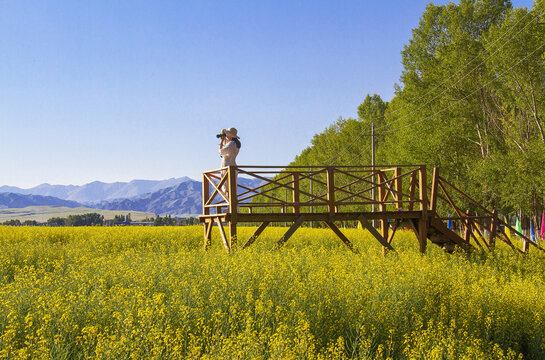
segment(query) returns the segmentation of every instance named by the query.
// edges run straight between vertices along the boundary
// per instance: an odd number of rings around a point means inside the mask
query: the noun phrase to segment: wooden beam
[[[388,240],[387,238],[388,243],[390,243],[391,245],[394,236],[399,226],[401,221],[400,220],[396,220],[394,223],[394,225],[392,227],[392,231],[389,235]]]
[[[274,249],[278,249],[282,247],[304,221],[304,216],[300,215],[298,218],[287,231],[283,236],[277,243]]]
[[[357,254],[359,254],[359,252],[353,245],[349,240],[338,228],[333,222],[328,221],[324,221],[324,222],[341,240],[351,251]]]
[[[228,254],[231,251],[229,243],[227,239],[223,225],[219,218],[216,218],[216,222],[219,229],[222,240],[224,245],[227,250]]]
[[[269,221],[264,221],[266,222],[262,222],[260,225],[252,235],[246,242],[242,247],[243,250],[251,245],[252,245],[259,236],[265,229],[270,223]]]
[[[361,223],[362,227],[366,228],[381,244],[382,245],[390,250],[394,250],[392,246],[389,244],[387,240],[382,237],[382,236],[372,225],[365,217],[361,216],[357,218],[360,223]]]
[[[430,226],[441,232],[445,237],[455,243],[463,249],[468,250],[472,249],[473,247],[469,242],[465,241],[453,231],[448,228],[440,219],[433,217],[430,222]]]

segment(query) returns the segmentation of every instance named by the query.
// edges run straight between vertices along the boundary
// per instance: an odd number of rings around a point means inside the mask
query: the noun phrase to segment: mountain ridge
[[[132,184],[138,186],[138,182],[142,182],[146,185],[138,189],[142,189],[153,184],[151,188],[164,186],[170,181],[178,184],[138,195],[109,199],[80,202],[62,199],[57,197],[32,194],[21,194],[10,192],[1,192],[6,186],[0,188],[0,208],[22,208],[30,206],[63,206],[71,208],[80,207],[87,207],[104,210],[135,211],[140,211],[162,215],[190,215],[195,216],[201,213],[202,207],[202,182],[193,180],[187,177],[169,179],[161,181],[135,180],[125,184]],[[109,189],[108,185],[114,188],[118,187],[117,183],[104,183],[97,181],[91,183],[84,189],[79,190],[94,194],[102,194],[101,191]],[[255,187],[263,182],[258,179],[251,179],[238,177],[239,183],[247,187]],[[120,194],[118,190],[109,194]],[[48,185],[49,188],[62,185]],[[130,193],[124,188],[124,193]],[[99,190],[94,189],[98,186]]]

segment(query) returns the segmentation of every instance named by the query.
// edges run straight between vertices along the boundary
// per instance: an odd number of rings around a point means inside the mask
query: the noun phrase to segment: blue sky
[[[216,135],[222,128],[237,127],[243,144],[237,163],[248,165],[285,165],[310,144],[311,137],[339,118],[355,116],[357,108],[367,93],[378,93],[387,101],[393,96],[393,87],[401,73],[401,52],[429,0],[358,1],[48,1],[2,0],[0,5],[0,185],[30,187],[46,182],[53,184],[82,184],[96,180],[108,182],[138,179],[161,179],[184,176],[200,179],[202,171],[220,167]],[[532,0],[515,0],[513,5],[531,7]],[[449,1],[432,1],[441,5]]]

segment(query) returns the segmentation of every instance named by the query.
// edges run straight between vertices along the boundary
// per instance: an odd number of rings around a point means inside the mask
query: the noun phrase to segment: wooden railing
[[[203,215],[227,213],[233,214],[240,213],[336,213],[347,211],[370,209],[373,205],[380,211],[396,211],[427,210],[426,169],[424,165],[407,165],[385,168],[373,168],[369,166],[313,166],[303,167],[291,166],[285,167],[263,166],[234,166],[203,172]],[[249,187],[250,180],[260,183]]]
[[[445,223],[449,224],[452,229],[460,234],[463,239],[468,243],[474,243],[478,247],[482,249],[492,250],[495,246],[495,240],[500,239],[517,251],[526,252],[529,246],[533,246],[542,250],[541,246],[533,241],[523,234],[518,231],[506,221],[500,218],[496,210],[490,211],[439,175],[439,170],[435,168],[432,175],[431,188],[427,187],[430,194],[430,210],[434,212],[435,218]],[[511,233],[521,239],[523,243],[523,247],[521,251],[514,245],[507,235],[505,229],[510,229]],[[456,199],[463,199],[465,203],[471,206],[472,210],[463,209],[457,204],[461,203]],[[442,209],[443,214],[438,214],[438,201],[443,203]],[[451,213],[446,215],[446,211]]]

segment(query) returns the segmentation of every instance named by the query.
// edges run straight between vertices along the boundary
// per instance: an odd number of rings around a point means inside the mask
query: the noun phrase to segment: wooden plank
[[[228,253],[230,253],[231,249],[230,248],[229,243],[227,239],[223,225],[219,218],[216,218],[216,222],[219,229],[222,240],[225,247],[226,248]]]
[[[356,254],[359,254],[359,252],[353,245],[349,240],[338,228],[333,222],[328,221],[324,221],[324,222],[341,240],[350,250]]]
[[[305,213],[304,216],[309,221],[322,221],[326,220],[333,221],[349,221],[357,220],[362,215],[366,218],[379,220],[383,218],[394,219],[419,219],[421,215],[421,211],[405,211],[401,212],[395,211],[388,211],[384,213],[378,212],[337,212],[331,219],[329,212],[321,212]],[[251,213],[253,214],[241,213],[237,214],[237,222],[241,223],[248,222],[261,222],[265,221],[276,222],[291,222],[296,220],[301,214],[294,214],[290,212],[285,214],[277,213]],[[229,214],[222,215],[225,220],[223,221],[229,221]],[[200,217],[200,222],[204,221],[204,218]]]
[[[277,249],[281,248],[293,234],[303,222],[304,220],[304,216],[300,215],[297,219],[277,243],[275,247]]]
[[[266,222],[262,222],[260,225],[252,235],[246,242],[242,247],[243,250],[251,245],[252,245],[259,236],[265,229],[270,223],[269,221],[264,221]]]
[[[382,245],[390,250],[394,250],[392,246],[387,241],[372,225],[365,217],[361,216],[357,218],[360,223],[361,223],[362,227],[366,228],[381,244]]]

